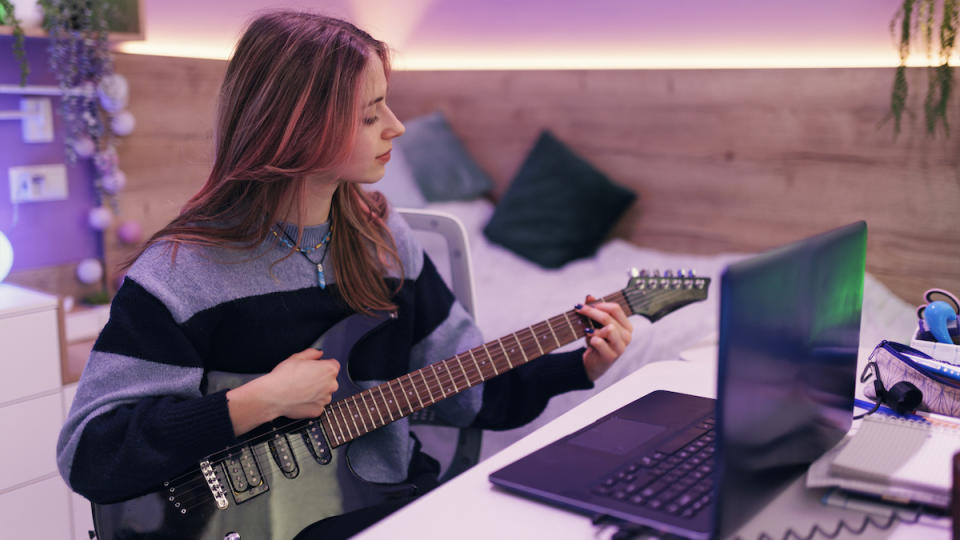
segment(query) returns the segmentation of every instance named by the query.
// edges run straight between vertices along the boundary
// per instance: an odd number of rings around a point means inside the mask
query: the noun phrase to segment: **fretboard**
[[[587,328],[596,328],[594,321],[573,311],[568,311],[526,328],[404,375],[400,377],[329,404],[319,418],[331,447],[337,447],[399,419],[423,409],[515,368],[585,336]],[[601,300],[619,304],[627,314],[633,312],[621,290]]]

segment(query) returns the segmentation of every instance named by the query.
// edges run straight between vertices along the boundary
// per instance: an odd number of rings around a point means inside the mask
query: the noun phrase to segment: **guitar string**
[[[383,390],[380,386],[372,388],[350,396],[346,398],[339,400],[330,406],[332,408],[337,405],[341,410],[344,402],[352,399],[353,405],[357,410],[361,410],[360,404],[356,403],[358,395],[367,391],[378,415],[382,416],[382,412],[378,409],[381,404],[388,412],[388,414],[391,418],[390,422],[376,422],[372,415],[370,407],[367,407],[367,413],[370,417],[371,422],[373,429],[367,429],[366,422],[363,421],[365,431],[351,438],[351,440],[367,433],[394,421],[391,407],[385,402],[376,398],[374,390],[378,389]],[[447,374],[448,382],[458,389],[461,388],[459,382],[464,384],[464,390],[479,383],[480,382],[473,383],[468,373],[466,380],[460,377],[454,369],[451,376],[451,370],[444,364],[448,361],[456,359],[461,363],[461,370],[465,371],[467,369],[475,375],[480,377],[481,382],[483,379],[483,374],[477,371],[475,367],[468,364],[465,370],[462,364],[462,359],[458,358],[465,353],[462,353],[446,361],[440,362],[427,366],[416,371],[422,371],[431,368],[437,376],[436,367],[442,365]],[[311,421],[315,421],[321,422],[321,426],[326,432],[326,428],[323,425],[319,416],[315,418],[296,420],[285,425],[275,428],[272,432],[266,433],[258,437],[272,437],[278,431],[284,433],[295,431],[301,427],[305,427]],[[577,319],[588,322],[593,325],[594,321],[577,314],[574,310],[551,318],[545,321],[531,325],[530,329],[547,324],[554,326],[558,324],[562,325],[571,325],[567,316],[572,315]],[[626,291],[620,291],[601,300],[604,301],[614,301],[619,304],[617,296],[622,296],[624,300],[628,301],[635,300],[637,295],[643,295],[647,292],[634,290]],[[526,329],[511,334],[517,338],[519,333],[527,334],[517,339],[521,348],[525,350],[531,343],[538,343],[538,348],[542,348],[537,341],[533,332],[527,332]],[[507,360],[507,366],[502,366],[509,368],[511,364],[507,356],[496,351],[494,347],[494,354],[490,354],[486,347],[478,347],[484,349],[494,366],[501,360]],[[649,289],[655,291],[664,291],[664,294],[658,295],[656,300],[663,300],[666,296],[671,295],[670,290],[675,297],[678,292],[685,296],[687,289]],[[228,457],[231,450],[229,448],[225,450],[209,456],[207,460],[220,461]],[[428,382],[427,386],[428,391],[437,390],[439,395],[443,393],[440,389],[443,383],[439,381],[439,377],[434,377],[437,381],[436,385]],[[299,450],[310,446],[305,442],[298,441],[303,437],[295,437],[291,444],[297,445]],[[407,416],[417,411],[413,410],[407,413],[403,413],[403,408],[402,403],[398,402],[396,406],[396,411],[401,414],[400,418]],[[259,444],[254,438],[232,448],[233,449],[240,448],[249,445]],[[568,343],[576,340],[583,336],[572,330],[573,335],[572,339],[568,339],[565,335],[563,340]],[[302,424],[295,429],[290,429],[290,426],[298,423]],[[265,449],[261,457],[267,454],[272,454],[269,449]],[[214,457],[218,454],[225,454],[222,459]],[[503,337],[494,340],[502,345],[502,341]],[[531,354],[535,358],[540,356],[536,354],[531,349]],[[555,319],[565,319],[562,323],[555,322]],[[328,418],[328,422],[332,427],[333,422]],[[170,484],[177,480],[172,480],[167,483]],[[394,381],[389,381],[383,384],[389,384]],[[177,478],[192,474],[187,472],[187,474]],[[402,382],[399,385],[402,391]],[[621,306],[629,309],[629,306]],[[460,389],[454,392],[459,393]],[[357,417],[356,413],[352,416]],[[362,415],[358,416],[362,419]],[[350,433],[351,437],[354,434]],[[503,336],[508,338],[510,336]],[[391,387],[391,394],[393,392]],[[515,350],[513,347],[511,350]]]

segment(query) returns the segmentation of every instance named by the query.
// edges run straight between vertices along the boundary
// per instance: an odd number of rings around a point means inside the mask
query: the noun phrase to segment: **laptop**
[[[650,527],[663,532],[694,538],[724,537],[736,531],[846,434],[852,423],[866,250],[866,224],[861,221],[773,250],[728,266],[720,278],[717,400],[667,391],[654,391],[587,426],[489,475],[496,486],[598,518]]]

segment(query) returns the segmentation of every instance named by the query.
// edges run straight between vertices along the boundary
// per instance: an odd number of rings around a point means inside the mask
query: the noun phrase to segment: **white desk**
[[[512,538],[584,538],[607,537],[615,531],[593,526],[586,516],[539,503],[494,487],[487,478],[490,473],[654,390],[663,389],[715,398],[716,363],[701,355],[702,360],[692,361],[675,360],[648,364],[587,401],[363,532],[357,537],[365,540],[409,537],[473,539]],[[798,485],[792,486],[741,531],[744,538],[756,538],[764,529],[774,538],[781,538],[786,527],[793,526],[798,532],[816,522],[831,531],[841,516],[854,524],[862,523],[863,513],[823,506],[817,493]],[[862,536],[840,536],[840,538],[949,538],[950,530],[924,525],[901,526],[889,531],[869,530]]]

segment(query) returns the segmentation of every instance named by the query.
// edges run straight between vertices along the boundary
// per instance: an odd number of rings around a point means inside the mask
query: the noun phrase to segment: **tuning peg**
[[[644,269],[642,269],[641,271],[640,269],[639,277],[644,278],[648,277],[649,275],[649,274],[648,270]]]
[[[690,269],[688,275],[688,277],[692,278],[696,277],[697,273],[695,269]]]
[[[635,267],[634,267],[629,270],[628,275],[629,277],[634,278],[638,278],[640,275],[640,271]]]
[[[661,277],[659,269],[655,270],[654,269],[653,276],[654,278],[658,278]]]
[[[673,272],[669,269],[664,272],[664,277],[669,278],[673,277]]]

